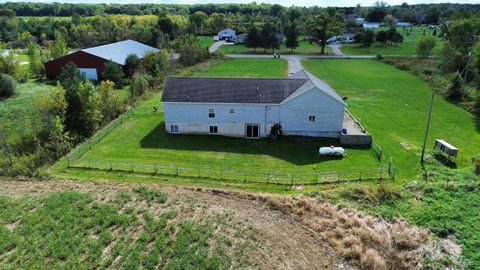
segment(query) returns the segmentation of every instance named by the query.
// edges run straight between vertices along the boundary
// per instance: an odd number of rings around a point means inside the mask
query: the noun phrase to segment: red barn
[[[122,41],[95,47],[84,49],[78,51],[53,60],[49,61],[44,64],[47,78],[52,79],[56,79],[66,65],[70,63],[75,64],[80,71],[84,73],[86,78],[93,80],[101,80],[103,77],[103,72],[106,62],[113,62],[121,65],[126,72],[125,61],[128,55],[133,54],[137,55],[141,60],[148,51],[156,53],[160,51],[159,49],[149,46],[133,40],[126,40]]]

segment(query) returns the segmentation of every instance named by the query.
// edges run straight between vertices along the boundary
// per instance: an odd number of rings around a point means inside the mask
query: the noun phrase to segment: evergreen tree
[[[374,38],[375,34],[373,30],[369,30],[369,29],[365,31],[365,34],[363,38],[363,45],[368,48],[367,49],[368,51],[374,42]]]
[[[449,86],[448,86],[446,95],[449,100],[459,102],[457,101],[461,101],[465,96],[465,94],[463,91],[463,80],[461,76],[460,72],[457,71],[451,75],[449,80],[450,80]]]
[[[291,52],[299,46],[298,35],[299,37],[299,32],[296,26],[293,23],[289,25],[286,30],[286,40],[285,45],[286,47],[291,49]]]
[[[103,76],[105,80],[109,80],[113,82],[117,88],[122,88],[123,84],[124,75],[125,75],[121,66],[113,62],[109,61],[105,63]]]
[[[43,61],[41,53],[40,46],[32,42],[28,43],[27,52],[29,59],[29,65],[30,73],[35,77],[40,79],[44,77],[45,73]]]
[[[261,47],[261,39],[260,34],[258,28],[254,25],[253,21],[250,25],[245,42],[245,46],[248,48],[253,48],[255,53],[257,47]]]

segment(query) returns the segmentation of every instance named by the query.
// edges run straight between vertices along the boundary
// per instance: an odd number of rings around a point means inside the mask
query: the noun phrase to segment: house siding
[[[218,126],[218,135],[234,137],[245,137],[245,124],[260,124],[260,138],[269,137],[271,127],[276,123],[281,123],[284,135],[323,137],[339,137],[343,124],[344,105],[316,88],[313,88],[298,96],[281,104],[220,104],[164,102],[165,131],[170,132],[170,125],[178,125],[178,134],[209,134],[210,126]],[[215,109],[215,118],[209,118],[209,109]],[[309,122],[309,115],[315,115],[315,122]],[[230,109],[234,109],[234,113],[230,113]]]

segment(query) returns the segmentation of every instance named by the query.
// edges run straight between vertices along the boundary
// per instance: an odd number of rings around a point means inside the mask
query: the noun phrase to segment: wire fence
[[[92,169],[108,171],[144,173],[157,175],[161,175],[202,178],[207,178],[221,180],[228,180],[237,182],[248,183],[288,185],[302,185],[331,184],[352,181],[377,180],[385,180],[390,179],[390,175],[387,169],[381,168],[358,170],[330,171],[323,171],[307,173],[297,173],[275,172],[252,170],[241,170],[211,166],[180,166],[152,163],[128,161],[129,160],[113,160],[93,158],[83,158],[69,163],[69,167],[74,168]]]
[[[371,150],[374,155],[378,160],[380,162],[382,162],[383,152],[382,147],[373,140],[373,137],[372,139]]]

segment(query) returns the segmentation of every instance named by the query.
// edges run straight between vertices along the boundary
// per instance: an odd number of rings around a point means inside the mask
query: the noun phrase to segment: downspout
[[[264,132],[267,137],[267,107],[269,106],[265,105],[265,116],[264,123],[265,121],[264,126]]]

